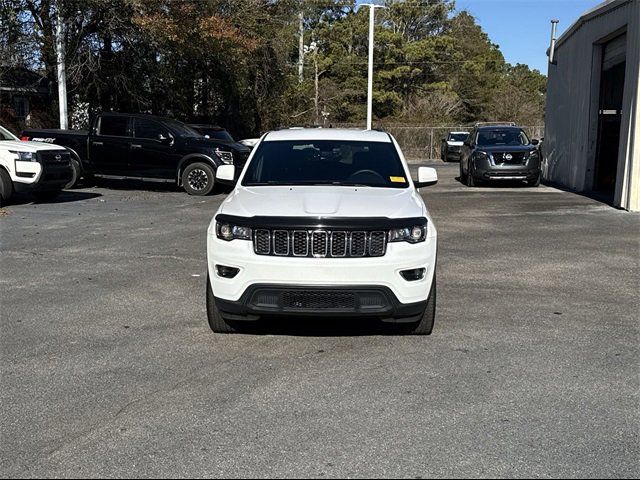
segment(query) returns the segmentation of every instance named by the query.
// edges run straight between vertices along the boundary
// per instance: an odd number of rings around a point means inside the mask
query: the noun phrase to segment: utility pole
[[[551,32],[551,36],[549,52],[549,63],[554,64],[555,64],[554,56],[555,52],[556,40],[556,33],[557,25],[560,21],[556,19],[554,19],[550,21],[552,25]]]
[[[304,55],[312,53],[313,55],[315,75],[314,85],[315,85],[314,105],[315,119],[315,125],[319,125],[319,77],[317,55],[319,46],[318,46],[317,42],[313,41],[309,46],[304,46]]]
[[[56,0],[56,42],[57,70],[58,95],[59,99],[59,116],[61,129],[68,129],[67,99],[66,76],[65,56],[64,45],[64,27],[62,9],[62,0]]]
[[[374,45],[375,8],[384,8],[383,6],[370,3],[368,4],[361,4],[361,6],[367,6],[370,8],[369,15],[369,44],[368,67],[368,82],[367,105],[367,130],[372,130],[372,104],[373,82],[373,67]]]
[[[318,108],[319,100],[319,83],[318,64],[317,57],[318,47],[316,46],[314,53],[315,80],[315,125],[319,125],[319,106]]]
[[[302,83],[304,79],[303,73],[304,67],[304,17],[301,4],[301,9],[298,16],[299,22],[299,48],[298,69],[299,83]]]

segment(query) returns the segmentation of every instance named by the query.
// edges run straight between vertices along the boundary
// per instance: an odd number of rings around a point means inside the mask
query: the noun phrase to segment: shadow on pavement
[[[174,182],[157,182],[138,180],[129,180],[131,179],[121,180],[96,178],[91,181],[94,186],[116,190],[128,190],[159,192],[173,192],[182,191],[182,188],[178,187]]]
[[[369,319],[348,317],[344,318],[335,317],[327,318],[295,316],[296,317],[267,317],[255,322],[244,322],[239,324],[242,334],[294,336],[309,337],[341,337],[406,335],[408,327],[414,324],[402,324],[386,323],[373,318]]]
[[[111,190],[122,191],[160,192],[181,192],[186,194],[183,188],[172,182],[158,182],[128,179],[124,180],[97,178],[91,181],[91,183],[87,183],[86,186],[92,185],[103,188],[107,188]],[[215,195],[221,193],[229,193],[234,187],[217,183],[210,195]]]
[[[96,192],[81,192],[70,190],[63,190],[58,196],[52,199],[39,199],[29,193],[21,193],[15,194],[10,200],[8,207],[16,205],[23,205],[32,203],[35,204],[61,204],[87,200],[100,197],[103,195]]]
[[[474,187],[467,187],[471,189],[478,188],[506,189],[521,188],[535,188],[523,181],[492,181],[478,182],[476,179],[476,183]],[[461,180],[460,175],[454,178],[456,181],[466,187],[466,184]]]

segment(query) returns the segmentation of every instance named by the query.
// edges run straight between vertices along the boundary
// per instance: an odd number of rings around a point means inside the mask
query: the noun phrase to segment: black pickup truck
[[[173,182],[182,187],[191,195],[208,195],[214,187],[216,168],[222,164],[234,164],[238,173],[242,169],[250,153],[250,148],[229,140],[206,138],[182,122],[169,118],[138,114],[102,113],[94,118],[90,131],[26,129],[20,137],[24,140],[39,141],[63,146],[71,150],[77,178],[96,176],[109,178],[128,179],[132,178],[153,181]]]

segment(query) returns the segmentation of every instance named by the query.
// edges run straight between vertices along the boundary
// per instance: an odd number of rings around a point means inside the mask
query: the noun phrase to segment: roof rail
[[[516,126],[518,125],[514,122],[496,121],[498,122],[476,122],[474,126],[476,127],[483,126]]]

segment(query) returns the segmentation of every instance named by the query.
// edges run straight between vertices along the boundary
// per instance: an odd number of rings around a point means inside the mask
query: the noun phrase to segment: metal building
[[[590,192],[615,206],[634,211],[640,211],[640,105],[639,101],[640,77],[640,0],[607,0],[581,16],[556,42],[554,54],[549,63],[545,129],[543,152],[546,158],[543,173],[545,179],[579,192]]]

